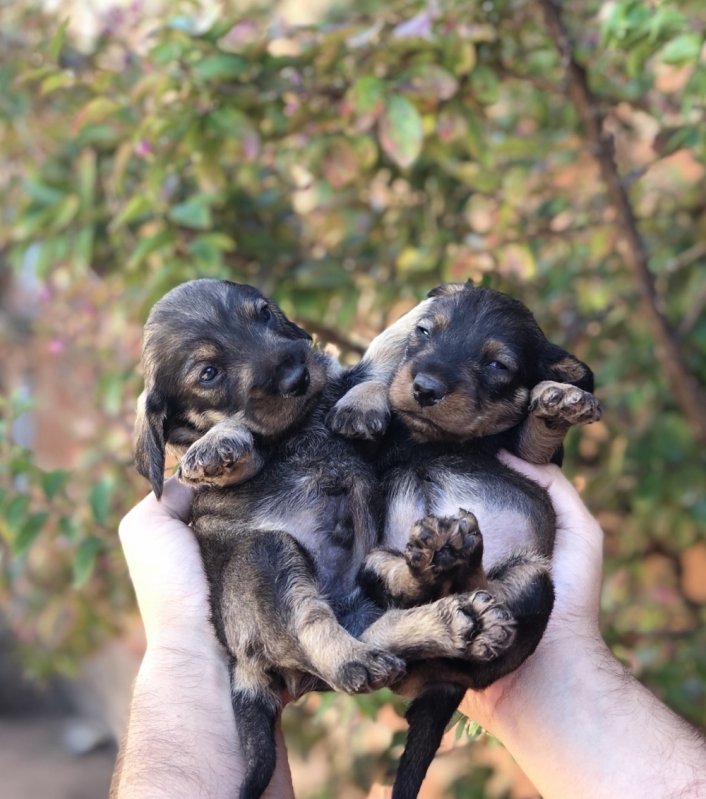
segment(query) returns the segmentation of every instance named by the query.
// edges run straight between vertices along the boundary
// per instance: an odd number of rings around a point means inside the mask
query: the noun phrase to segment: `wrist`
[[[564,628],[561,639],[548,630],[536,651],[520,668],[488,689],[491,694],[484,720],[476,719],[503,742],[510,739],[529,723],[540,723],[540,719],[571,712],[566,700],[583,701],[587,693],[600,690],[600,683],[611,674],[624,676],[624,670],[603,640],[598,631],[570,634]],[[475,709],[471,699],[470,707]]]

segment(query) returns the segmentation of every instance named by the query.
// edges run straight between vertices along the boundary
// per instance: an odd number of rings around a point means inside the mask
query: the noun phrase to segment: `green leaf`
[[[10,502],[5,513],[5,518],[8,528],[12,531],[16,530],[25,514],[29,504],[29,498],[25,495],[18,495]]]
[[[142,239],[135,248],[130,257],[128,264],[129,269],[140,265],[152,253],[174,242],[174,234],[172,230],[168,229],[164,229],[149,237]]]
[[[356,80],[347,91],[344,103],[344,113],[351,113],[358,119],[357,129],[362,130],[370,127],[383,110],[386,88],[383,81],[373,76],[364,76]]]
[[[236,78],[240,77],[247,71],[248,67],[247,61],[241,57],[233,54],[224,53],[220,53],[205,58],[195,64],[193,70],[196,77],[208,81],[223,79]]]
[[[43,80],[40,86],[40,91],[42,95],[47,95],[58,89],[73,85],[75,82],[75,76],[73,72],[68,70],[65,70],[49,76]]]
[[[75,520],[65,517],[61,517],[59,520],[58,527],[60,534],[64,536],[69,540],[75,541],[79,533],[79,528]]]
[[[696,61],[700,55],[704,40],[703,35],[698,33],[688,33],[680,36],[668,43],[661,52],[661,59],[664,63],[679,66]]]
[[[75,193],[67,196],[53,208],[53,214],[50,223],[52,230],[64,230],[75,219],[80,207],[80,199]]]
[[[89,497],[90,504],[94,516],[100,525],[106,522],[109,509],[112,490],[112,481],[108,478],[104,478],[92,487]]]
[[[48,500],[52,500],[66,483],[70,474],[67,470],[58,469],[50,472],[43,472],[41,476],[42,487]]]
[[[473,71],[470,76],[470,83],[472,94],[478,102],[485,104],[491,104],[496,102],[498,98],[499,88],[499,79],[496,73],[488,67],[479,64]]]
[[[395,163],[404,168],[414,163],[421,151],[424,137],[421,117],[418,111],[410,101],[399,95],[393,95],[388,101],[379,122],[379,139],[383,150]]]
[[[154,203],[151,199],[144,195],[136,195],[130,199],[126,205],[110,223],[109,228],[113,232],[122,226],[140,217],[146,216],[154,211]]]
[[[13,544],[13,553],[18,556],[23,556],[29,549],[41,531],[49,516],[46,512],[31,515],[21,528]]]
[[[73,565],[73,586],[80,589],[87,581],[90,577],[94,569],[97,555],[103,547],[103,542],[99,539],[94,537],[90,537],[81,542],[76,554]]]
[[[228,137],[240,140],[247,134],[256,130],[253,122],[246,114],[239,110],[231,107],[225,106],[211,112],[208,117],[208,124],[215,132]]]
[[[84,106],[77,115],[74,122],[74,131],[77,132],[87,126],[92,125],[103,120],[107,117],[111,115],[121,107],[119,103],[106,97],[96,97]]]
[[[196,196],[188,200],[173,207],[168,214],[168,218],[175,223],[185,227],[197,229],[209,229],[212,225],[212,219],[210,209],[205,199],[201,196]]]
[[[398,86],[400,91],[428,102],[436,103],[451,98],[458,89],[458,82],[454,76],[441,66],[434,64],[420,64],[412,67],[401,76]]]
[[[61,24],[52,38],[48,46],[47,50],[49,58],[53,61],[57,61],[63,47],[66,32],[70,19],[68,16]]]

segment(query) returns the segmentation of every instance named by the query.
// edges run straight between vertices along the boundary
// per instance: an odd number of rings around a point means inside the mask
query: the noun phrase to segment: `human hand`
[[[461,707],[464,713],[492,732],[502,726],[505,716],[511,716],[520,710],[523,699],[528,691],[543,690],[551,686],[560,663],[566,658],[603,656],[608,651],[601,638],[598,625],[601,579],[603,534],[597,522],[585,506],[575,488],[556,465],[540,466],[528,463],[504,451],[499,457],[506,465],[542,486],[548,492],[557,516],[557,530],[552,565],[552,575],[555,591],[555,603],[546,631],[533,656],[515,671],[482,691],[468,693]]]
[[[244,772],[244,762],[240,750],[232,704],[227,655],[217,638],[210,619],[209,588],[197,541],[187,523],[194,491],[172,478],[165,482],[161,502],[151,493],[126,515],[118,530],[145,627],[148,646],[136,683],[131,707],[129,726],[111,789],[111,799],[131,799],[147,795],[157,798],[178,795],[187,796],[230,797],[237,794]],[[281,730],[277,730],[277,770],[262,799],[285,799],[294,795]]]
[[[186,649],[193,645],[217,644],[209,619],[209,589],[197,542],[188,524],[194,491],[172,478],[165,481],[163,496],[159,502],[152,492],[133,508],[123,519],[119,528],[120,539],[128,565],[149,644],[166,643]]]

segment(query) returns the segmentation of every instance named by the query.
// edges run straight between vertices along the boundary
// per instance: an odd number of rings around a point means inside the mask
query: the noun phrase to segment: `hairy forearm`
[[[527,663],[527,669],[511,700],[499,703],[495,713],[493,732],[502,740],[545,799],[649,799],[694,798],[706,796],[706,741],[698,732],[662,704],[621,666],[602,641],[578,641],[573,645],[555,643],[552,650],[537,651],[536,658],[551,657],[552,681],[546,681],[547,668],[539,661]]]
[[[156,799],[173,799],[191,796],[232,799],[241,781],[244,767],[239,748],[231,703],[228,671],[224,655],[207,642],[197,644],[188,651],[162,642],[149,646],[135,684],[129,724],[111,789],[111,799],[143,799],[146,795]],[[286,799],[292,795],[288,769],[279,769],[265,795],[271,799]],[[278,740],[280,764],[286,762],[283,739],[279,733]]]

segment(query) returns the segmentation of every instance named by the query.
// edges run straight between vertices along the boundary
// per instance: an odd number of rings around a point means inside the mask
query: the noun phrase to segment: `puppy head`
[[[310,346],[308,334],[287,319],[275,304],[254,287],[224,281],[205,279],[191,281],[172,290],[153,307],[145,326],[143,345],[145,390],[138,404],[135,445],[137,470],[149,479],[157,496],[161,496],[166,448],[169,443],[190,436],[194,441],[218,422],[239,413],[253,432],[266,436],[278,436],[300,422],[312,408],[325,386],[326,368]]]
[[[548,380],[571,383],[589,391],[593,391],[593,375],[587,366],[559,347],[548,342],[528,309],[520,302],[499,292],[462,284],[445,284],[430,292],[433,301],[427,314],[410,334],[405,359],[391,385],[390,394],[391,404],[417,440],[466,440],[502,432],[520,422],[526,414],[531,389],[541,381]]]

